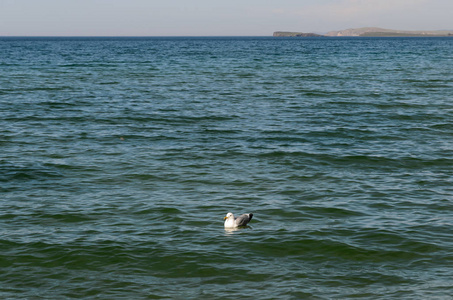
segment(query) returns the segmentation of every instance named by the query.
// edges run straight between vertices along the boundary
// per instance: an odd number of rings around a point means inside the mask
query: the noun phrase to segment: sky
[[[406,30],[453,30],[453,0],[233,0],[57,0],[0,0],[0,36],[270,36],[275,31],[290,31],[324,33],[329,31],[363,27],[377,27]]]

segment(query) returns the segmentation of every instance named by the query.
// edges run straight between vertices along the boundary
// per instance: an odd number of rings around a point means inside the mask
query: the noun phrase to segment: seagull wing
[[[253,216],[253,214],[243,214],[235,219],[235,222],[236,226],[245,226],[249,223]]]

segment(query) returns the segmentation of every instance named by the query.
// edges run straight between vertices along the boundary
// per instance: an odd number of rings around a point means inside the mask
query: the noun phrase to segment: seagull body
[[[224,218],[225,222],[224,223],[224,227],[227,228],[233,228],[238,227],[245,226],[249,223],[253,216],[253,214],[252,213],[248,214],[243,214],[240,216],[236,218],[234,217],[233,213],[229,212]]]

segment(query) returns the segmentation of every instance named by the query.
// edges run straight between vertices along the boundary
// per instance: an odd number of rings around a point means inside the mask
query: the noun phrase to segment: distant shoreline
[[[380,28],[374,27],[362,27],[364,28],[349,29],[338,31],[332,31],[325,34],[307,33],[301,32],[279,31],[274,32],[273,35],[275,37],[453,37],[453,31],[442,30],[434,31],[410,31],[387,29]]]

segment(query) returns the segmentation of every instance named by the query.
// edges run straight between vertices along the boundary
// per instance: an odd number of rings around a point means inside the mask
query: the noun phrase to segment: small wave
[[[63,176],[59,171],[53,168],[46,167],[43,165],[36,164],[24,165],[20,165],[4,164],[0,166],[0,170],[3,172],[0,175],[0,181],[6,182],[11,181],[17,181],[40,180],[46,180],[50,178],[55,178]]]

